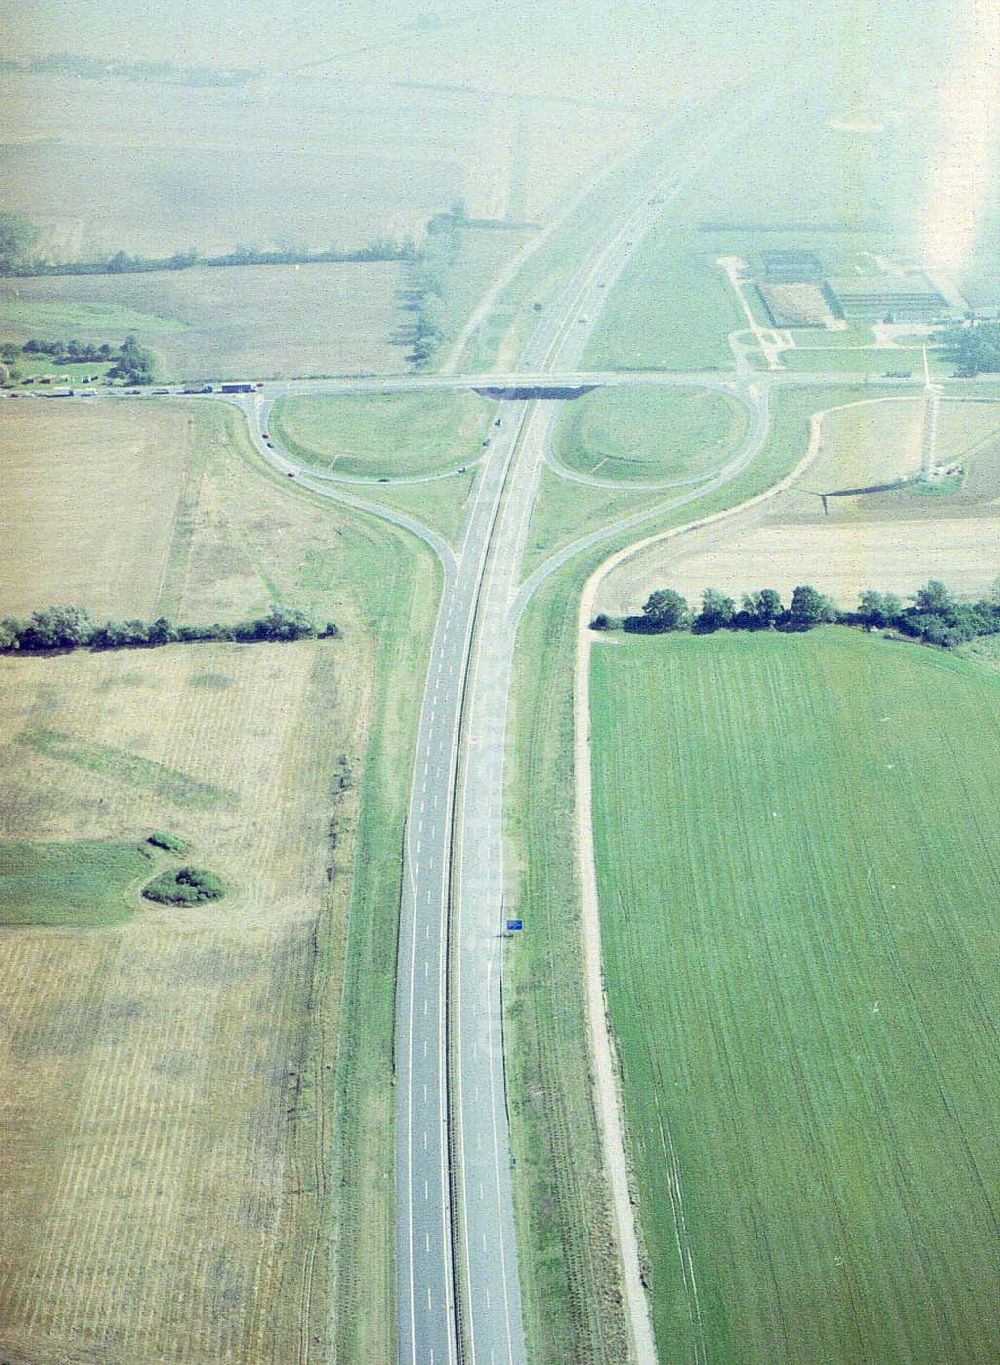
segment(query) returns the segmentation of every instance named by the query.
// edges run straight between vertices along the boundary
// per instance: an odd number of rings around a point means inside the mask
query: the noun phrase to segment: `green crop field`
[[[467,463],[480,456],[496,405],[470,392],[361,395],[286,396],[275,406],[271,427],[287,449],[299,458],[343,474],[379,477],[430,473]]]
[[[598,389],[566,406],[556,431],[555,450],[558,459],[572,469],[606,479],[628,481],[684,479],[706,474],[723,462],[747,431],[746,410],[724,394],[703,390],[668,389],[651,385]]]
[[[1000,1350],[996,1295],[998,1149],[993,1110],[1000,1072],[995,1030],[998,881],[993,835],[1000,817],[1000,678],[963,659],[829,629],[803,636],[630,639],[594,646],[592,715],[596,847],[610,1009],[623,1071],[628,1129],[660,1358],[762,1361],[995,1361]]]

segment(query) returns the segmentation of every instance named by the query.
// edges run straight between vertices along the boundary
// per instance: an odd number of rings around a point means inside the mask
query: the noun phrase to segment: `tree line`
[[[51,74],[68,75],[82,79],[102,80],[112,78],[138,83],[150,83],[206,87],[240,86],[260,75],[260,71],[248,68],[222,69],[205,66],[185,67],[166,61],[129,61],[95,58],[73,53],[56,52],[22,59],[0,57],[0,73],[26,72],[33,74]]]
[[[410,360],[421,368],[429,363],[445,338],[445,297],[450,276],[460,252],[463,230],[469,223],[465,205],[459,200],[448,213],[435,214],[428,222],[424,244],[410,261],[408,285],[404,293],[404,306],[415,315],[408,337],[411,347]]]
[[[341,632],[332,620],[320,630],[304,612],[275,603],[264,616],[247,619],[232,626],[215,623],[208,625],[175,625],[163,616],[151,622],[135,619],[95,623],[85,608],[72,605],[55,606],[36,612],[27,621],[7,616],[0,621],[0,651],[30,653],[66,652],[81,648],[96,650],[163,646],[171,643],[216,641],[248,643],[270,641],[293,641],[305,638],[337,638]]]
[[[193,246],[166,256],[145,256],[120,250],[90,261],[43,262],[30,254],[39,234],[23,223],[7,231],[8,249],[4,249],[5,233],[0,229],[0,276],[12,277],[113,275],[179,271],[198,266],[210,267],[398,261],[409,261],[419,255],[412,237],[399,241],[389,236],[381,236],[360,247],[347,249],[332,247],[315,251],[293,247],[268,249],[239,245],[231,252],[206,256]]]
[[[617,619],[601,612],[591,623],[592,630],[623,629],[631,633],[656,634],[681,630],[704,635],[721,629],[803,631],[823,623],[898,631],[902,636],[950,649],[976,637],[1000,633],[1000,582],[990,595],[974,601],[958,600],[941,580],[929,580],[906,605],[897,594],[868,589],[862,592],[855,611],[839,611],[830,598],[811,585],[796,585],[786,607],[776,589],[767,588],[743,596],[738,608],[735,599],[713,588],[705,589],[699,610],[691,610],[683,596],[672,589],[658,589],[651,593],[639,614]]]
[[[135,334],[128,334],[117,348],[108,343],[90,343],[71,340],[32,338],[22,344],[12,342],[0,343],[0,358],[12,367],[9,377],[13,380],[21,378],[15,364],[22,355],[48,355],[55,366],[83,363],[114,363],[107,373],[110,378],[120,378],[129,383],[149,383],[155,378],[155,362],[151,352],[140,345]]]

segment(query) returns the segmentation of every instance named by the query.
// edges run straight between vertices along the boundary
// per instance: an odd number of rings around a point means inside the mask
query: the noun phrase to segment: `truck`
[[[235,393],[253,393],[255,390],[255,384],[247,382],[242,382],[238,383],[223,383],[220,388],[220,392],[224,394]]]

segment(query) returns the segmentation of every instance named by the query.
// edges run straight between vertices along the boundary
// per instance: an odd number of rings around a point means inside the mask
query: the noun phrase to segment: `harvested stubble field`
[[[300,1358],[301,1339],[320,1330],[322,1283],[312,1281],[330,1217],[330,1136],[316,1101],[335,1056],[336,969],[342,949],[356,799],[345,777],[361,754],[368,711],[366,663],[337,645],[309,642],[296,645],[219,645],[49,659],[6,659],[0,728],[5,776],[0,831],[6,840],[140,840],[155,828],[183,837],[229,888],[225,900],[201,909],[160,909],[139,900],[137,883],[121,891],[129,918],[105,929],[7,928],[0,931],[6,1033],[0,1067],[4,1100],[0,1122],[5,1237],[0,1262],[0,1338],[6,1351],[31,1362],[173,1360],[287,1360]],[[324,935],[342,947],[318,950]],[[147,864],[147,880],[166,857]]]
[[[997,1039],[996,909],[1000,899],[991,835],[999,816],[997,674],[937,653],[834,630],[799,636],[642,639],[594,646],[593,747],[596,846],[610,1011],[618,1046],[659,1351],[663,1357],[751,1361],[994,1360],[1000,1347],[995,1295],[1000,1157],[990,1105],[1000,1079]]]
[[[770,585],[787,596],[797,583],[812,582],[845,608],[855,605],[859,592],[870,586],[907,595],[932,576],[944,579],[958,593],[976,594],[988,589],[1000,571],[1000,403],[968,400],[942,400],[938,429],[938,459],[961,462],[967,472],[961,488],[950,494],[922,494],[912,487],[853,497],[829,498],[827,516],[818,493],[890,482],[920,469],[924,400],[909,398],[872,401],[863,399],[830,409],[823,415],[817,457],[792,488],[741,515],[642,551],[608,575],[600,593],[600,609],[616,615],[635,611],[654,587],[673,586],[694,605],[708,586],[736,595]]]
[[[96,617],[167,616],[178,622],[236,621],[280,600],[314,613],[317,618],[376,620],[379,607],[366,589],[366,559],[379,554],[381,539],[355,518],[290,494],[279,480],[248,476],[256,460],[241,412],[216,401],[142,399],[132,402],[7,404],[0,412],[0,428],[9,464],[3,548],[0,552],[0,615],[26,613],[65,600],[85,607]]]
[[[0,614],[26,614],[56,602],[70,601],[90,608],[95,614],[154,615],[181,493],[196,445],[195,418],[182,406],[113,403],[7,402],[0,410],[0,441],[4,450],[6,491],[0,518]]]
[[[155,355],[158,378],[173,381],[230,378],[266,378],[338,373],[393,372],[403,368],[403,350],[391,340],[400,319],[396,295],[404,280],[403,265],[393,262],[197,268],[139,274],[70,277],[35,277],[0,282],[0,336],[17,341],[48,335],[68,336],[81,341],[115,341],[131,330]]]
[[[342,641],[278,646],[176,645],[163,650],[2,661],[10,684],[4,743],[7,800],[0,836],[17,842],[6,870],[19,878],[32,843],[45,845],[46,905],[18,905],[19,921],[71,920],[120,928],[10,928],[0,931],[10,962],[0,1005],[17,1026],[17,1049],[4,1054],[18,1098],[2,1111],[5,1216],[3,1346],[14,1357],[59,1365],[75,1350],[105,1361],[387,1359],[392,1349],[392,970],[405,793],[397,780],[408,760],[436,584],[434,568],[403,533],[344,512],[261,470],[240,412],[224,404],[145,400],[128,408],[131,422],[191,424],[171,521],[155,547],[136,544],[115,498],[109,496],[105,551],[123,570],[110,591],[110,611],[199,622],[241,619],[279,600],[343,627]],[[136,910],[140,876],[126,846],[154,829],[189,839],[192,860],[223,877],[227,898],[203,911]],[[102,442],[115,440],[112,407],[37,405],[41,419],[67,422],[63,437],[100,487]],[[72,554],[78,482],[69,482],[64,509],[47,530],[50,558]],[[77,585],[81,605],[107,606],[100,555]],[[144,598],[129,596],[149,557],[157,561]],[[96,876],[108,883],[81,908],[78,895]],[[66,857],[87,865],[75,881],[63,875]],[[331,821],[336,821],[335,875],[329,883]],[[149,877],[171,860],[163,853],[147,865]],[[38,1296],[45,1274],[61,1286]]]

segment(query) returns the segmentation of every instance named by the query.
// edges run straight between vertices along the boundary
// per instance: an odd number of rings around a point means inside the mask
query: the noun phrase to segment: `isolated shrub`
[[[169,852],[182,853],[187,851],[188,845],[184,840],[165,832],[155,831],[147,837],[146,843]]]
[[[162,873],[142,889],[142,895],[151,901],[172,905],[189,906],[219,899],[226,893],[223,885],[216,875],[206,870],[188,866],[172,869]]]

